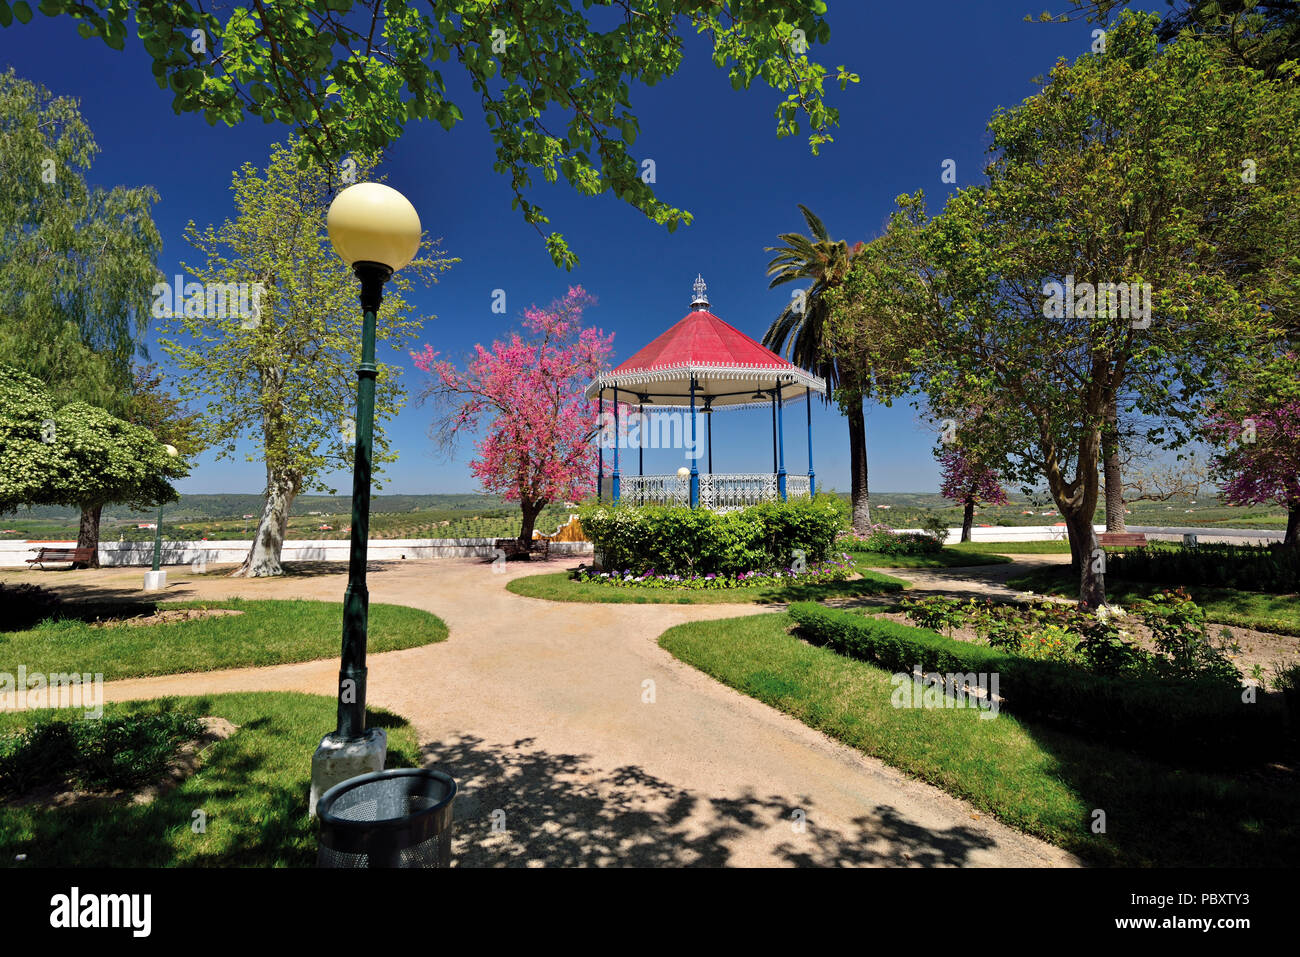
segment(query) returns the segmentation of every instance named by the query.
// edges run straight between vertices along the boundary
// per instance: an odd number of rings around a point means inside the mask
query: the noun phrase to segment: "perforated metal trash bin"
[[[450,866],[453,828],[452,806],[458,787],[453,779],[442,772],[424,769],[394,769],[362,775],[342,782],[329,789],[318,802],[319,835],[318,868],[433,868]]]

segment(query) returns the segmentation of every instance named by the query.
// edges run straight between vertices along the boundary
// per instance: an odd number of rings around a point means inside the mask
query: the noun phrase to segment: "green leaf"
[[[0,0],[0,27],[8,27],[12,23],[13,15],[6,1],[7,0]]]
[[[13,5],[13,12],[16,19],[23,24],[29,23],[33,15],[31,8],[26,0],[17,0]]]
[[[106,22],[105,27],[105,41],[110,48],[120,51],[124,49],[125,33],[122,25],[119,21],[111,20]]]

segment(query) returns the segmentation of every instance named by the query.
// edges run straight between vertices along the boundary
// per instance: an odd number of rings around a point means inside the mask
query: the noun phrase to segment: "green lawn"
[[[908,583],[891,576],[864,570],[860,579],[827,583],[761,586],[728,589],[700,590],[613,586],[574,581],[568,571],[527,576],[515,579],[507,585],[507,590],[522,596],[557,601],[610,603],[743,604],[770,604],[872,595],[903,590]]]
[[[102,673],[106,680],[242,667],[282,664],[337,656],[341,645],[342,605],[334,602],[229,599],[219,601],[158,604],[158,608],[229,608],[243,613],[153,626],[95,627],[85,621],[69,618],[43,622],[25,630],[0,632],[0,672],[14,673],[21,663],[31,672],[59,672]],[[401,606],[375,604],[370,606],[368,648],[372,654],[446,640],[448,630],[442,621],[428,612]],[[137,612],[149,613],[152,603],[135,606]],[[98,606],[99,613],[114,606]]]
[[[179,699],[178,705],[194,704],[202,714],[223,717],[239,727],[230,738],[212,745],[197,773],[145,806],[118,800],[100,800],[64,809],[38,805],[0,809],[0,867],[161,867],[168,866],[247,867],[314,866],[316,851],[315,829],[307,814],[312,754],[324,734],[335,728],[336,699],[292,693],[246,693]],[[418,753],[416,734],[403,719],[381,711],[369,710],[366,724],[388,729],[387,768],[416,766]],[[32,712],[0,714],[0,735],[14,731],[32,719]],[[156,702],[105,705],[106,717],[157,707]],[[204,811],[205,833],[193,833],[195,810]],[[14,861],[17,854],[27,854],[25,863]]]
[[[1204,609],[1210,622],[1251,628],[1276,634],[1300,635],[1300,594],[1281,595],[1219,587],[1184,586],[1184,590]],[[1010,587],[1038,593],[1077,597],[1078,581],[1067,565],[1037,569],[1007,581]],[[1126,581],[1107,576],[1106,583],[1107,597],[1122,605],[1132,600],[1175,587],[1170,585]]]
[[[1096,864],[1182,866],[1292,865],[1300,848],[1300,796],[1293,772],[1254,771],[1241,777],[1169,766],[1002,714],[982,720],[976,710],[892,708],[889,672],[806,643],[789,634],[790,618],[783,613],[680,625],[665,632],[659,643],[671,654],[733,688],[762,701],[855,748],[940,787],[1014,827],[1068,849]],[[1095,835],[1090,829],[1094,808],[1106,811],[1107,833]]]
[[[1000,555],[969,551],[964,546],[945,547],[937,553],[913,555],[892,555],[862,550],[851,550],[847,552],[858,564],[860,568],[935,568],[985,565],[1006,563],[1011,560]]]
[[[1070,554],[1070,549],[1068,541],[1048,540],[1044,541],[998,542],[974,542],[960,543],[949,546],[953,550],[971,554],[986,555],[1037,554]]]

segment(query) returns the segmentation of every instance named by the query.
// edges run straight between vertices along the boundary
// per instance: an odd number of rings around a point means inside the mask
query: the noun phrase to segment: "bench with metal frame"
[[[76,548],[56,547],[41,547],[35,557],[25,560],[29,565],[40,566],[42,571],[46,570],[43,563],[50,562],[68,562],[75,566],[79,564],[87,564],[93,561],[95,549],[91,547]]]

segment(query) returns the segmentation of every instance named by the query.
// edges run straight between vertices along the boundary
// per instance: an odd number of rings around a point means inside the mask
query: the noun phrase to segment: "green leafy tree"
[[[179,497],[168,480],[183,477],[189,472],[183,458],[173,458],[152,431],[114,416],[103,409],[80,402],[61,404],[38,380],[10,367],[0,366],[0,513],[26,505],[72,505],[97,517],[105,504],[124,503],[134,508],[146,508]],[[98,527],[94,528],[94,547],[98,547]],[[97,553],[89,565],[98,568]]]
[[[1295,0],[1167,0],[1168,11],[1155,30],[1158,40],[1203,43],[1208,54],[1231,66],[1244,66],[1263,72],[1266,76],[1294,80],[1299,74],[1293,61],[1300,57],[1300,3]],[[1239,217],[1232,209],[1221,210],[1209,223],[1211,239],[1221,248],[1241,281],[1255,290],[1295,344],[1300,342],[1300,220],[1293,214],[1298,197],[1274,190],[1264,190],[1250,218]],[[1123,477],[1123,447],[1133,427],[1124,421],[1133,411],[1122,412],[1118,401],[1107,410],[1103,441],[1103,462],[1106,526],[1108,531],[1124,531],[1123,489],[1128,483]],[[1129,6],[1127,0],[1071,0],[1078,14],[1098,23],[1107,23]],[[1258,168],[1264,157],[1251,154],[1241,158],[1242,178],[1271,177],[1276,171]]]
[[[187,240],[205,259],[186,268],[199,283],[166,323],[160,341],[177,366],[181,399],[206,398],[199,429],[201,441],[217,451],[218,458],[234,458],[239,443],[249,441],[266,470],[265,503],[250,552],[235,576],[280,575],[280,557],[291,506],[297,494],[310,490],[336,491],[321,480],[329,471],[351,466],[354,440],[355,368],[363,317],[357,303],[358,282],[332,249],[324,222],[338,179],[336,171],[307,162],[292,143],[274,148],[265,172],[248,163],[232,177],[235,217],[217,226],[186,228]],[[397,350],[421,327],[404,296],[417,278],[428,282],[453,263],[430,242],[422,254],[389,280],[377,319],[377,340]],[[406,396],[393,365],[378,363],[374,463],[394,461],[382,424],[400,409]],[[375,160],[357,156],[355,172],[359,181],[371,176]],[[225,289],[224,303],[207,290]]]
[[[337,0],[242,4],[220,16],[189,0],[41,0],[42,13],[75,17],[80,33],[122,51],[128,30],[139,36],[160,88],[172,90],[176,112],[202,112],[210,123],[236,124],[249,115],[299,128],[323,161],[339,160],[347,150],[373,153],[398,138],[408,122],[429,119],[449,130],[464,118],[463,108],[451,99],[441,65],[454,62],[463,71],[496,146],[495,170],[509,177],[514,206],[540,234],[548,218],[526,195],[536,174],[550,184],[563,179],[583,195],[613,194],[672,231],[692,216],[657,199],[649,169],[630,152],[641,128],[630,103],[634,86],[653,86],[678,72],[689,34],[709,34],[714,65],[726,70],[734,89],[746,89],[758,79],[785,95],[776,108],[777,136],[798,135],[803,114],[813,152],[830,139],[839,112],[823,103],[827,69],[808,57],[810,46],[829,41],[825,0],[596,0],[578,5],[547,0],[516,0],[506,5],[470,0],[394,1],[366,4]],[[554,261],[569,269],[578,261],[559,232],[544,236]],[[0,0],[0,26],[31,18],[29,5]],[[859,78],[841,66],[833,76],[842,89]]]
[[[0,362],[39,378],[59,402],[82,401],[122,416],[129,401],[132,359],[141,348],[148,319],[148,291],[160,273],[155,264],[161,241],[150,214],[158,195],[150,188],[91,188],[86,179],[98,148],[73,99],[52,96],[44,87],[19,79],[12,70],[0,73],[0,176],[6,187],[0,191],[0,350]],[[78,539],[80,547],[98,547],[98,512],[83,511]]]
[[[1184,36],[1211,44],[1228,62],[1247,66],[1274,76],[1286,61],[1300,59],[1300,4],[1293,0],[1165,0],[1169,10],[1159,24],[1157,34],[1161,40],[1169,41]],[[1118,11],[1130,6],[1129,0],[1071,0],[1077,14],[1097,22],[1107,22]],[[1055,18],[1063,21],[1071,19],[1068,14]]]
[[[808,281],[809,286],[796,292],[767,330],[762,341],[765,346],[786,356],[793,363],[826,380],[829,394],[837,397],[848,419],[851,480],[851,503],[853,527],[861,534],[871,525],[865,421],[862,390],[852,386],[846,389],[837,361],[826,347],[825,330],[829,292],[843,282],[858,246],[851,250],[845,240],[832,240],[822,220],[802,204],[798,205],[811,234],[788,233],[779,235],[782,245],[764,249],[776,254],[767,266],[770,289],[792,282]]]
[[[1293,191],[1298,171],[1290,131],[1300,126],[1300,99],[1295,86],[1213,57],[1202,43],[1178,42],[1160,52],[1152,18],[1126,14],[1109,36],[1105,52],[1058,64],[1040,93],[993,118],[989,185],[959,191],[933,220],[925,221],[922,196],[902,197],[890,231],[909,276],[897,293],[911,321],[915,380],[935,410],[976,406],[982,410],[975,442],[989,468],[1028,486],[1046,484],[1067,525],[1083,603],[1104,603],[1104,562],[1093,532],[1107,410],[1128,390],[1137,412],[1164,421],[1177,442],[1185,439],[1205,397],[1228,362],[1259,347],[1272,333],[1271,318],[1242,279],[1228,245],[1213,242],[1218,219],[1229,211],[1236,232],[1267,208],[1271,191]],[[1268,185],[1240,177],[1242,156],[1257,156],[1271,172]]]

